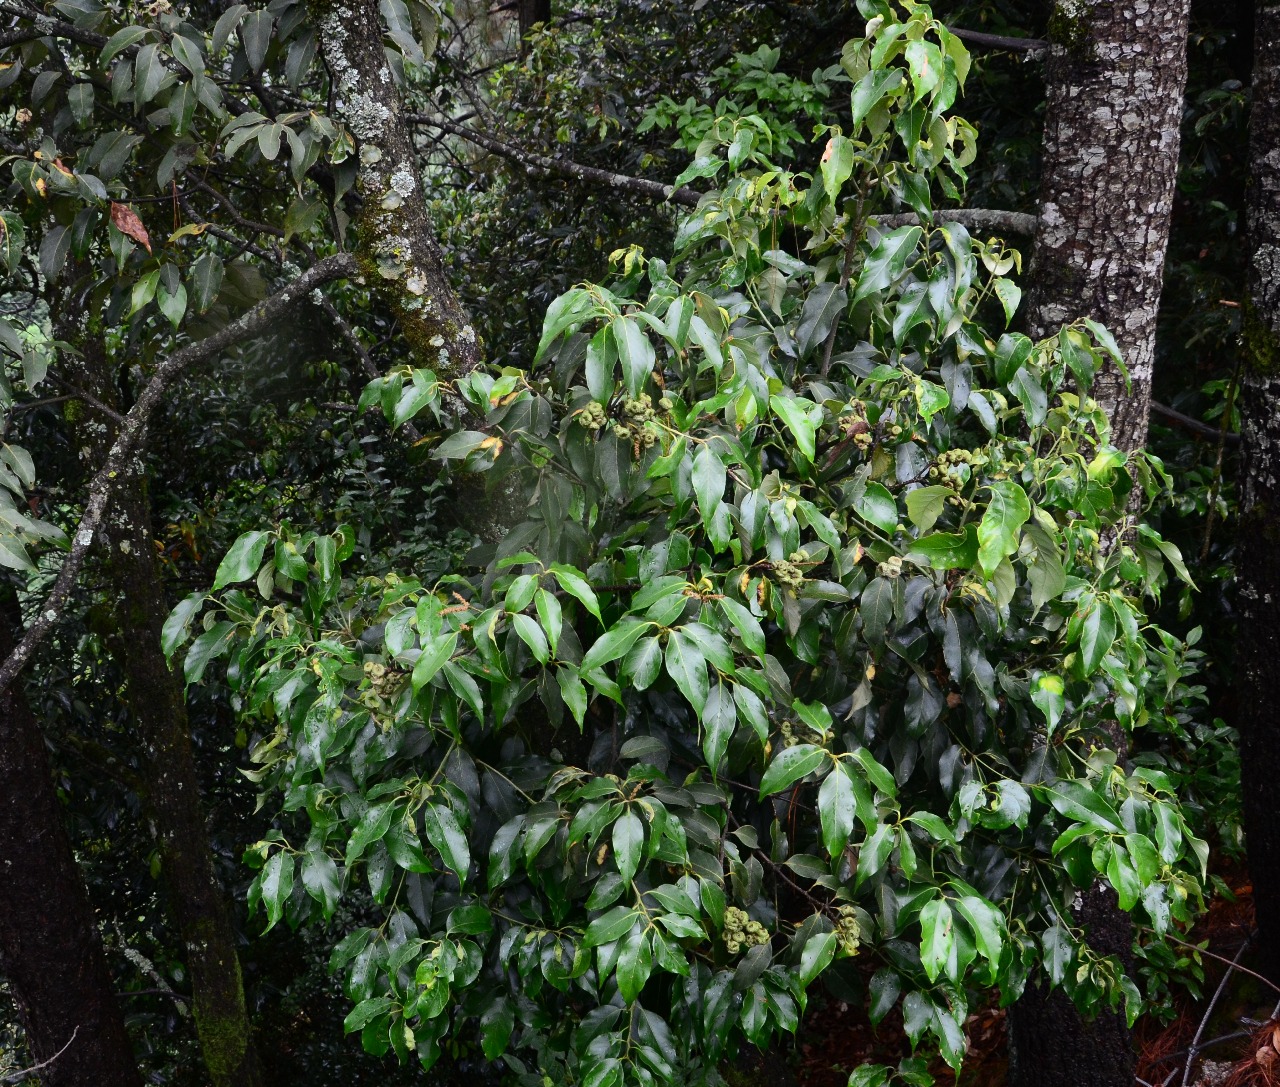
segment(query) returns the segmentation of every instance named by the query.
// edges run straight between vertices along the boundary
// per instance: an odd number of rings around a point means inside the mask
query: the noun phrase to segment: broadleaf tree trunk
[[[1251,259],[1245,321],[1243,381],[1240,396],[1242,451],[1237,568],[1240,632],[1237,682],[1242,693],[1237,714],[1240,737],[1243,811],[1263,969],[1273,980],[1280,980],[1280,779],[1275,767],[1280,748],[1280,547],[1280,100],[1280,2],[1260,0],[1255,11],[1255,61],[1250,129],[1250,181],[1247,197],[1247,229]]]
[[[1131,382],[1129,391],[1118,369],[1110,364],[1097,376],[1092,393],[1112,421],[1113,443],[1123,450],[1141,449],[1146,443],[1157,319],[1180,147],[1180,124],[1186,79],[1186,42],[1190,0],[1057,0],[1050,25],[1051,47],[1046,65],[1047,105],[1042,159],[1042,175],[1028,312],[1031,336],[1046,335],[1083,316],[1106,324],[1122,349]]]
[[[181,680],[170,670],[161,650],[161,628],[168,609],[155,551],[146,481],[138,457],[121,479],[100,535],[104,587],[113,610],[114,636],[107,641],[125,678],[129,710],[145,769],[141,799],[158,845],[167,912],[182,941],[191,986],[192,1010],[203,1060],[213,1087],[257,1087],[262,1081],[247,1014],[241,973],[228,899],[216,876],[199,786]],[[108,406],[116,406],[119,396],[100,337],[83,339],[72,383]],[[101,462],[116,437],[116,427],[86,404],[80,442],[90,469]]]
[[[0,971],[8,980],[17,1002],[29,1050],[37,1062],[53,1061],[40,1071],[40,1081],[50,1087],[140,1087],[142,1083],[114,993],[98,930],[65,830],[43,737],[19,683],[0,693]],[[18,606],[10,591],[0,611],[0,656],[10,652],[17,633],[11,631]]]
[[[362,205],[356,226],[357,257],[366,281],[390,307],[418,365],[432,368],[444,382],[463,375],[479,362],[480,349],[475,330],[446,276],[442,256],[423,195],[421,172],[409,126],[405,124],[402,100],[383,43],[384,29],[378,0],[311,0],[311,10],[317,21],[321,51],[330,74],[337,115],[355,139],[359,165],[357,184]]]
[[[1113,444],[1128,452],[1143,448],[1147,435],[1156,326],[1179,154],[1189,0],[1056,0],[1050,26],[1051,45],[1046,67],[1047,100],[1040,201],[1029,292],[1028,325],[1031,336],[1040,338],[1081,317],[1092,317],[1111,330],[1126,360],[1130,385],[1114,364],[1099,373],[1093,392],[1111,422]],[[1061,990],[1049,991],[1033,981],[1009,1013],[1010,1087],[1132,1087],[1135,1063],[1132,1041],[1123,1016],[1106,1010],[1087,1022]],[[1109,889],[1098,884],[1081,895],[1074,919],[1096,952],[1128,958],[1132,941],[1131,925]]]
[[[522,51],[524,47],[524,40],[536,24],[549,22],[551,17],[551,0],[518,0],[518,8],[519,30],[522,41]]]

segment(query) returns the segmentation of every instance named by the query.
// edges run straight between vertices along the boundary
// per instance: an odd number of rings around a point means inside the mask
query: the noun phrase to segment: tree
[[[857,985],[847,959],[870,948],[883,960],[868,994],[877,1019],[900,1001],[909,1034],[959,1066],[971,993],[997,985],[1008,1002],[1040,968],[1083,1006],[1138,1004],[1118,955],[1083,942],[1067,903],[1099,877],[1158,930],[1189,914],[1205,849],[1187,830],[1163,774],[1121,766],[1111,730],[1146,718],[1148,653],[1169,647],[1141,610],[1178,554],[1149,529],[1111,547],[1144,465],[1108,443],[1108,418],[1086,393],[1115,343],[1092,319],[1068,322],[1040,341],[987,329],[984,315],[1010,321],[1020,302],[1008,250],[933,218],[933,187],[954,195],[973,153],[973,130],[948,112],[969,66],[963,46],[920,5],[904,16],[868,3],[868,36],[845,47],[842,78],[852,84],[850,129],[832,127],[813,175],[778,166],[780,138],[758,114],[710,118],[683,182],[714,185],[679,223],[671,261],[622,249],[610,281],[573,287],[550,306],[533,368],[450,378],[417,366],[372,381],[362,398],[397,425],[422,412],[445,435],[434,457],[515,495],[527,513],[473,570],[426,585],[410,573],[344,577],[351,529],[254,529],[234,543],[206,594],[188,597],[165,627],[193,683],[221,656],[254,737],[255,776],[297,817],[255,844],[252,901],[273,925],[331,919],[344,896],[365,885],[383,914],[334,948],[364,1048],[434,1064],[448,1035],[476,1034],[490,1059],[507,1054],[526,1082],[715,1082],[718,1060],[794,1028],[817,976]],[[887,230],[877,217],[900,203],[916,222]],[[889,1069],[862,1069],[858,1083],[885,1082]]]
[[[116,614],[115,648],[126,674],[146,769],[143,799],[157,829],[170,909],[190,967],[194,1015],[207,1068],[215,1084],[258,1083],[233,929],[212,869],[181,692],[160,654],[160,626],[167,608],[156,565],[144,472],[143,429],[181,365],[153,377],[149,390],[127,414],[114,386],[125,356],[101,324],[105,298],[133,258],[132,313],[149,304],[172,329],[214,307],[224,275],[242,272],[249,301],[260,298],[247,265],[225,264],[214,249],[186,265],[185,284],[180,261],[158,260],[145,224],[126,201],[165,185],[190,164],[191,137],[204,127],[196,109],[224,122],[223,89],[254,80],[274,21],[243,9],[233,62],[249,65],[241,71],[205,67],[208,39],[197,29],[157,10],[148,26],[115,25],[109,36],[97,29],[116,15],[93,3],[70,13],[72,22],[48,21],[19,6],[5,9],[18,23],[3,44],[20,52],[12,72],[61,82],[57,93],[30,95],[48,134],[42,151],[20,162],[16,173],[27,184],[27,220],[9,211],[4,215],[5,265],[19,276],[27,225],[40,232],[38,274],[52,287],[42,297],[63,336],[79,349],[54,365],[54,373],[87,401],[79,436],[93,479],[68,560],[18,650],[2,667],[9,685],[67,602],[96,533],[105,546],[109,601]],[[319,17],[321,48],[339,79],[339,111],[349,108],[364,216],[359,226],[373,283],[404,281],[403,287],[385,292],[422,357],[435,361],[450,350],[464,367],[475,355],[475,339],[458,310],[428,229],[407,133],[380,103],[390,79],[376,4],[360,7],[365,21]],[[167,110],[159,120],[123,117],[123,128],[106,136],[87,126],[99,94],[117,104],[126,80],[128,104],[140,108],[160,95]],[[10,566],[30,566],[23,545],[46,527],[32,518],[10,517],[6,541]],[[27,358],[29,385],[41,379],[51,357],[22,344],[14,328],[6,323],[6,347],[17,359]],[[160,158],[139,173],[130,160],[143,140],[161,142]],[[227,343],[227,326],[188,350],[189,361],[208,356]],[[177,257],[182,238],[198,236],[208,224],[170,238],[167,248]],[[292,133],[287,141],[300,168],[307,153]],[[130,185],[109,197],[106,189],[123,171]],[[233,99],[230,108],[244,121],[257,115]],[[20,479],[33,483],[29,458],[18,461]],[[211,39],[225,41],[236,25],[221,23]],[[219,202],[223,197],[205,177],[199,190]],[[102,77],[103,61],[113,67],[111,85]],[[273,113],[272,97],[263,90],[262,107]],[[73,175],[60,155],[84,168]],[[130,322],[126,339],[142,330]],[[53,151],[54,134],[65,143]]]
[[[1124,3],[1057,3],[1050,24],[1051,43],[1045,74],[1048,91],[1040,194],[1027,319],[1029,334],[1042,337],[1073,314],[1088,313],[1112,331],[1125,362],[1109,361],[1098,376],[1094,394],[1110,421],[1112,442],[1127,452],[1141,451],[1146,443],[1158,312],[1178,161],[1189,0],[1159,5]],[[1084,1022],[1063,995],[1032,987],[1010,1015],[1011,1082],[1022,1087],[1059,1077],[1063,1083],[1130,1084],[1136,1057],[1124,1017],[1106,1012]],[[1112,893],[1098,888],[1083,895],[1077,916],[1096,946],[1127,961],[1133,933],[1127,916],[1115,907]],[[1124,739],[1118,728],[1112,743],[1123,753]]]
[[[0,834],[5,844],[0,885],[0,968],[16,992],[29,1047],[37,1062],[47,1062],[40,1077],[52,1087],[88,1087],[91,1083],[118,1087],[140,1087],[141,1081],[115,995],[92,909],[87,900],[65,831],[43,738],[21,690],[12,688],[0,695]],[[12,648],[9,624],[17,602],[9,595],[0,631],[0,652]]]
[[[115,632],[111,649],[125,675],[132,722],[142,756],[143,773],[137,778],[140,798],[156,835],[170,914],[179,933],[191,979],[192,1011],[206,1068],[215,1087],[252,1087],[261,1080],[247,1012],[230,908],[213,868],[182,686],[168,668],[159,643],[167,604],[158,566],[145,477],[135,456],[115,479],[111,512],[101,530],[104,580]],[[91,328],[85,337],[69,326],[63,339],[78,343],[72,385],[87,398],[79,403],[81,425],[76,429],[86,469],[105,462],[119,434],[120,404],[102,335]],[[65,314],[59,314],[59,324],[74,325]],[[77,296],[72,283],[68,297]]]
[[[1280,5],[1261,2],[1256,5],[1253,93],[1250,121],[1248,239],[1251,257],[1244,329],[1244,376],[1240,401],[1243,454],[1241,477],[1239,554],[1237,580],[1240,614],[1239,675],[1249,695],[1240,702],[1240,727],[1243,799],[1250,870],[1255,885],[1255,902],[1265,972],[1272,978],[1280,978],[1280,849],[1274,830],[1275,781],[1270,773],[1277,742],[1275,715],[1277,632],[1274,611],[1277,588],[1276,540],[1277,480],[1275,458],[1280,399],[1276,368],[1280,353],[1280,267],[1275,259],[1280,245],[1280,168],[1276,150],[1280,145],[1280,116],[1276,101],[1280,83]]]

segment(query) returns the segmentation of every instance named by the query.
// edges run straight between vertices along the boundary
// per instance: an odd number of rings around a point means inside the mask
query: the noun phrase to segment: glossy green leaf
[[[293,855],[282,851],[277,851],[269,858],[260,876],[261,899],[266,909],[268,924],[268,930],[281,920],[293,889],[295,859]]]
[[[703,715],[710,689],[706,659],[697,640],[682,630],[675,630],[670,636],[666,647],[664,660],[667,672],[699,717]]]
[[[644,829],[643,822],[633,809],[628,809],[614,823],[612,834],[612,842],[615,860],[624,883],[629,883],[634,877],[639,865],[644,843]]]
[[[644,633],[653,629],[652,625],[644,622],[630,621],[607,631],[593,643],[581,662],[581,670],[585,672],[593,670],[624,656]]]
[[[248,580],[256,574],[262,561],[270,534],[264,531],[251,531],[243,534],[237,539],[221,562],[214,577],[213,588],[215,592],[229,584]]]
[[[454,813],[449,807],[441,804],[427,804],[422,808],[423,827],[428,839],[438,852],[446,865],[458,876],[460,883],[465,884],[470,865],[470,848],[467,838]]]
[[[797,781],[820,768],[828,758],[826,750],[811,744],[799,744],[782,749],[771,761],[762,778],[760,786],[760,796],[767,796],[787,788]]]
[[[985,576],[991,577],[1003,559],[1017,551],[1020,540],[1022,527],[1030,517],[1031,509],[1026,493],[1019,484],[1010,480],[997,480],[988,485],[991,497],[977,529],[979,563]]]
[[[920,953],[922,966],[930,982],[934,982],[945,973],[950,978],[949,966],[955,947],[954,916],[946,899],[938,897],[928,902],[920,912],[921,936]]]
[[[944,486],[933,485],[915,488],[906,494],[906,506],[909,520],[924,532],[929,532],[945,509],[945,500],[953,494],[950,488]]]
[[[816,429],[808,414],[809,402],[789,398],[776,393],[770,399],[770,407],[782,420],[794,439],[797,447],[807,461],[812,462],[815,454],[815,441]]]

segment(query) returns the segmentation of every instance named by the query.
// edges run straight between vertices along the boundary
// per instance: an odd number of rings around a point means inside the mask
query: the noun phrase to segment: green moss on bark
[[[1088,5],[1081,0],[1060,0],[1055,5],[1048,24],[1048,38],[1052,43],[1062,46],[1072,55],[1083,58],[1091,51],[1091,40]]]
[[[1252,374],[1266,378],[1275,377],[1280,370],[1280,338],[1251,302],[1247,302],[1243,308],[1242,335],[1246,364]]]

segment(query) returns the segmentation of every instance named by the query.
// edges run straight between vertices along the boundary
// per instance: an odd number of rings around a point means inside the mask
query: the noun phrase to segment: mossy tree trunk
[[[258,1087],[262,1080],[250,1030],[229,904],[216,876],[198,781],[182,685],[165,660],[161,648],[161,626],[169,610],[157,562],[145,475],[140,459],[134,458],[119,486],[100,534],[104,588],[113,611],[114,636],[108,642],[125,678],[129,710],[145,769],[142,801],[157,842],[169,916],[181,938],[191,985],[192,1009],[204,1063],[214,1087]],[[119,395],[101,339],[89,335],[82,340],[71,383],[110,408],[118,406]],[[79,433],[81,451],[90,470],[101,463],[115,438],[116,427],[87,405]]]
[[[0,970],[12,986],[32,1056],[39,1062],[53,1061],[40,1072],[40,1081],[50,1087],[141,1087],[141,1080],[115,997],[95,920],[64,827],[43,737],[18,683],[0,694],[0,907]],[[12,651],[17,605],[10,588],[0,604],[0,655]]]
[[[1280,982],[1280,776],[1275,772],[1280,750],[1280,558],[1280,97],[1280,3],[1269,0],[1256,4],[1255,61],[1250,129],[1250,181],[1247,199],[1247,225],[1251,262],[1245,328],[1243,380],[1241,390],[1242,460],[1237,578],[1240,619],[1238,685],[1244,696],[1239,701],[1243,812],[1264,970]]]
[[[418,365],[433,368],[443,381],[463,375],[480,361],[476,332],[446,277],[443,261],[423,195],[421,172],[410,131],[403,118],[403,103],[383,45],[384,31],[378,0],[310,0],[338,116],[355,139],[359,163],[357,185],[361,208],[357,222],[357,254],[365,277],[393,313]]]
[[[1129,370],[1129,385],[1118,368],[1109,364],[1099,375],[1093,392],[1111,422],[1113,443],[1128,452],[1144,447],[1147,433],[1157,317],[1179,154],[1189,0],[1056,0],[1050,26],[1051,47],[1046,67],[1047,101],[1039,214],[1033,255],[1028,320],[1030,334],[1041,337],[1084,315],[1104,323],[1116,338]],[[1136,1060],[1124,1016],[1106,1011],[1087,1022],[1060,990],[1050,992],[1034,982],[1010,1011],[1010,1087],[1131,1087]],[[1132,941],[1131,925],[1109,889],[1097,885],[1079,896],[1074,919],[1095,951],[1128,959]]]

